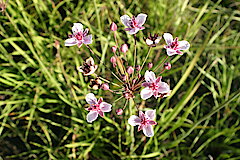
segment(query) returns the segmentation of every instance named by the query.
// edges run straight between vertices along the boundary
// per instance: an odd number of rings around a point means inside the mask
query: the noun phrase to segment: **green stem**
[[[135,139],[134,134],[134,126],[131,126],[130,134],[131,138],[130,153],[133,151]],[[129,111],[130,117],[133,113],[134,105],[134,101],[131,97],[131,99],[129,99]]]
[[[140,74],[142,69],[143,68],[145,63],[148,58],[149,55],[152,48],[151,46],[148,51],[147,55],[144,60],[139,72]]]

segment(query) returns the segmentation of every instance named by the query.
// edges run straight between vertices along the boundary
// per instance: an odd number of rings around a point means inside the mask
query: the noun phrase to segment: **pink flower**
[[[85,110],[91,111],[87,114],[87,122],[91,123],[95,120],[97,119],[98,115],[98,114],[102,117],[104,117],[104,112],[110,112],[111,110],[112,105],[108,103],[102,101],[104,100],[101,97],[98,101],[97,99],[93,93],[88,93],[85,98],[86,98],[87,103],[90,104],[90,107]]]
[[[72,30],[73,34],[69,36],[70,38],[66,40],[65,41],[65,46],[69,46],[78,45],[79,49],[83,43],[86,44],[91,44],[92,42],[92,35],[89,35],[87,36],[89,30],[87,29],[84,30],[83,27],[84,26],[80,23],[74,23],[74,26],[73,24]]]
[[[141,98],[145,100],[149,98],[153,95],[155,98],[162,97],[160,98],[168,96],[170,93],[170,88],[168,84],[164,82],[161,81],[162,77],[160,77],[156,78],[154,72],[150,71],[147,70],[145,73],[145,82],[141,85],[145,87],[141,92]]]
[[[129,27],[124,30],[129,31],[129,34],[135,34],[140,30],[142,30],[146,27],[141,26],[145,23],[147,16],[146,14],[141,14],[143,13],[139,14],[138,15],[136,18],[134,15],[131,19],[128,15],[124,15],[120,17],[121,22],[127,27]]]
[[[185,41],[178,41],[178,40],[177,36],[173,41],[173,36],[169,33],[164,33],[164,35],[163,36],[167,44],[167,45],[164,46],[164,47],[167,51],[167,55],[170,56],[177,54],[182,55],[183,53],[179,50],[185,50],[189,49],[190,45],[189,42]]]
[[[155,114],[156,110],[149,110],[145,112],[145,114],[141,111],[139,111],[139,117],[135,115],[133,115],[128,119],[128,123],[132,126],[134,126],[138,125],[138,131],[143,130],[143,134],[144,132],[145,136],[150,137],[154,136],[154,133],[152,125],[156,125],[157,123],[154,121],[152,120],[155,118]]]

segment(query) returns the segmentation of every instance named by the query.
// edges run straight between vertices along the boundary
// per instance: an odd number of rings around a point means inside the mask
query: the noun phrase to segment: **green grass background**
[[[240,104],[240,2],[236,0],[140,0],[90,0],[86,1],[70,0],[9,0],[6,11],[0,14],[0,51],[0,146],[0,159],[104,159],[161,159],[170,160],[181,159],[220,160],[225,159],[240,160]],[[148,48],[144,43],[143,38],[149,33],[160,33],[169,32],[178,37],[189,41],[192,47],[182,56],[175,56],[171,59],[172,69],[163,74],[164,80],[169,82],[173,90],[170,97],[160,100],[151,99],[145,102],[146,107],[157,109],[157,120],[158,125],[154,127],[156,136],[147,139],[141,132],[137,133],[135,127],[134,138],[130,136],[129,127],[127,120],[129,115],[117,116],[114,111],[125,104],[121,101],[113,103],[118,97],[104,91],[92,91],[88,86],[90,81],[75,69],[91,54],[86,47],[64,47],[64,41],[70,33],[73,23],[80,22],[89,28],[94,37],[91,46],[96,54],[101,57],[101,61],[110,67],[109,59],[112,55],[110,47],[115,44],[109,26],[112,21],[118,24],[119,31],[117,36],[122,39],[119,43],[128,43],[133,50],[133,37],[125,33],[119,17],[124,14],[135,15],[139,13],[147,13],[148,17],[145,25],[146,29],[138,33],[138,64],[140,64],[147,53]],[[102,97],[113,104],[114,110],[103,119],[99,118],[92,124],[87,123],[85,118],[87,113],[84,109],[86,107],[85,94],[92,92]],[[160,63],[166,54],[161,44],[153,50],[148,61],[153,61],[155,66]],[[100,66],[97,72],[109,79],[113,78],[99,61]],[[58,51],[54,45],[56,40],[60,42],[60,47]],[[128,52],[128,58],[132,59],[133,52]],[[142,103],[137,96],[137,104]]]

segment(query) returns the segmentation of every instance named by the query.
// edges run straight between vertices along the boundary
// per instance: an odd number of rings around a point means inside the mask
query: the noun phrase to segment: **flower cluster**
[[[149,49],[146,57],[142,60],[142,64],[138,64],[136,52],[137,46],[137,41],[136,34],[141,30],[145,29],[144,24],[147,18],[146,14],[141,13],[131,18],[127,15],[120,16],[120,20],[126,27],[124,30],[129,34],[134,36],[134,49],[133,54],[134,59],[128,62],[127,54],[131,54],[128,43],[119,45],[116,34],[118,27],[116,23],[112,22],[110,29],[113,33],[116,45],[111,47],[112,55],[110,59],[113,69],[108,68],[110,72],[120,83],[116,83],[103,77],[105,75],[99,75],[95,73],[98,67],[95,63],[93,57],[86,59],[82,66],[78,67],[78,71],[83,73],[84,76],[90,76],[90,87],[95,90],[101,89],[113,93],[111,94],[122,95],[118,99],[124,98],[126,102],[125,106],[115,109],[118,116],[123,115],[129,101],[133,101],[137,98],[141,97],[141,99],[146,100],[152,97],[156,98],[163,98],[169,96],[171,93],[170,85],[163,81],[163,77],[161,75],[164,71],[172,69],[171,63],[167,60],[169,56],[178,55],[182,55],[184,50],[189,49],[190,45],[187,41],[179,41],[178,38],[174,38],[170,33],[164,33],[163,38],[165,41],[164,49],[166,49],[167,57],[159,64],[155,66],[151,61],[145,66],[146,61],[147,61],[152,48],[157,46],[160,42],[162,38],[157,34],[150,34],[150,36],[144,39]],[[131,115],[127,122],[132,126],[138,126],[138,131],[143,130],[144,136],[151,137],[154,135],[153,126],[158,123],[154,121],[156,114],[156,110],[147,110],[145,113],[137,108],[139,112],[139,116]],[[73,23],[72,32],[73,32],[65,42],[65,46],[69,46],[78,45],[79,48],[84,44],[89,50],[92,55],[99,60],[99,58],[88,45],[92,43],[92,35],[88,35],[89,29],[84,30],[82,23]],[[104,112],[110,112],[112,109],[112,105],[106,102],[103,102],[103,98],[97,99],[93,93],[88,93],[86,96],[86,100],[89,106],[86,110],[90,112],[86,116],[87,122],[91,123],[97,119],[98,115],[104,118]],[[130,62],[134,63],[129,66]],[[131,105],[128,109],[132,109]]]

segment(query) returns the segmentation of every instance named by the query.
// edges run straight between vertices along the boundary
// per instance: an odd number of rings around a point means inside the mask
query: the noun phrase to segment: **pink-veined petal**
[[[135,34],[141,29],[138,28],[131,28],[128,33],[131,34],[129,35]]]
[[[145,115],[148,119],[153,120],[155,117],[156,110],[147,110],[145,113]]]
[[[104,115],[103,111],[98,111],[98,114],[102,117],[104,117]]]
[[[145,125],[143,128],[143,133],[146,135],[144,136],[150,137],[154,136],[154,133],[152,125]]]
[[[148,71],[148,69],[145,73],[144,77],[146,82],[155,82],[156,78],[155,73],[151,71]]]
[[[97,100],[97,99],[93,93],[88,93],[85,98],[88,104],[93,105],[98,103]]]
[[[156,125],[158,123],[156,122],[152,120],[151,119],[148,123],[151,125]]]
[[[83,37],[83,43],[86,44],[91,44],[92,42],[92,35],[88,35],[88,36]]]
[[[179,42],[178,49],[181,50],[185,50],[189,49],[190,45],[189,42],[185,41],[179,41],[178,44]]]
[[[80,23],[74,23],[73,28],[72,26],[72,31],[74,34],[79,32],[83,32],[83,25]]]
[[[143,125],[139,125],[138,128],[138,132],[142,130],[143,129]]]
[[[121,22],[125,25],[125,26],[130,27],[130,23],[131,19],[128,15],[124,15],[120,17]]]
[[[165,49],[167,50],[167,55],[170,56],[177,54],[178,54],[176,51],[176,50],[169,48]]]
[[[72,46],[77,44],[76,39],[74,38],[70,38],[66,40],[65,41],[65,46]]]
[[[149,98],[153,95],[153,91],[148,87],[147,87],[143,89],[140,94],[142,99],[145,100]]]
[[[139,111],[139,118],[142,120],[144,120],[145,116],[145,114],[141,111]]]
[[[77,44],[79,48],[81,47],[83,43],[81,42],[83,41],[78,41],[78,43]]]
[[[162,76],[161,76],[156,79],[156,83],[157,83],[161,82]]]
[[[142,83],[142,86],[147,87],[151,86],[150,85],[150,83],[149,82],[146,82]]]
[[[168,84],[164,82],[160,82],[159,89],[158,87],[158,92],[163,94],[164,93],[168,93],[170,90],[170,88]]]
[[[140,125],[141,124],[141,120],[138,116],[134,115],[133,115],[128,119],[128,123],[132,126]]]
[[[96,120],[98,116],[98,112],[96,111],[90,111],[87,115],[87,122],[91,123],[95,120]]]
[[[173,42],[173,36],[169,33],[165,33],[164,32],[163,37],[165,40],[168,46],[169,45]]]
[[[110,112],[112,107],[112,105],[108,103],[104,102],[103,102],[101,103],[100,104],[100,108],[102,112]]]
[[[138,26],[142,26],[145,22],[147,17],[147,15],[142,13],[140,14],[138,14],[137,18],[136,16],[136,20],[138,24]]]

